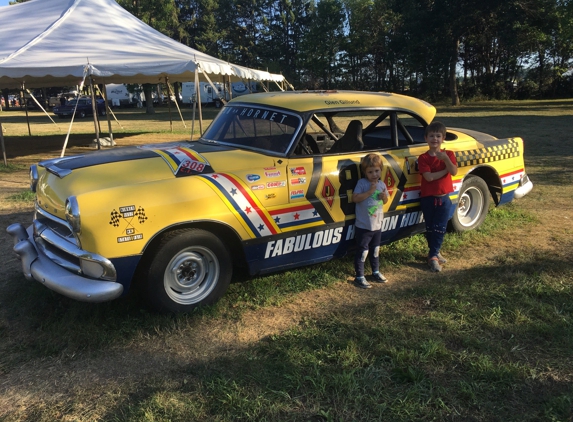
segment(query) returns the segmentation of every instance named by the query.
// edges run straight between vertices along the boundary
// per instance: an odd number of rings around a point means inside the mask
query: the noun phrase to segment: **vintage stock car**
[[[420,176],[417,171],[417,157],[427,149],[423,129],[435,118],[436,108],[423,101],[398,94],[340,91],[292,92],[254,94],[233,99],[223,108],[199,140],[120,148],[44,161],[31,168],[31,187],[37,196],[33,224],[26,229],[20,222],[7,227],[23,266],[24,275],[61,294],[81,301],[96,302],[113,300],[134,287],[142,289],[151,307],[159,311],[183,312],[215,301],[225,293],[236,267],[243,266],[253,276],[321,262],[343,255],[353,246],[354,228],[353,188],[360,177],[359,159],[369,152],[380,152],[384,165],[382,174],[391,196],[385,207],[382,244],[425,231],[419,202]],[[522,138],[499,139],[476,131],[449,128],[443,147],[455,152],[460,172],[454,178],[452,229],[459,231],[475,229],[484,221],[491,202],[500,205],[526,195],[532,187],[524,168]]]

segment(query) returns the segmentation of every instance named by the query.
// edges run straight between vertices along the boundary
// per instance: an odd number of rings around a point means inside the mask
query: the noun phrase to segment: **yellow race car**
[[[423,101],[398,94],[342,91],[292,92],[249,94],[228,102],[198,141],[185,141],[115,149],[45,161],[31,168],[31,187],[37,194],[35,219],[29,229],[18,223],[7,228],[14,240],[16,253],[20,256],[26,278],[33,279],[66,296],[88,302],[108,301],[123,295],[132,287],[141,287],[151,306],[159,311],[183,312],[215,301],[225,293],[235,268],[243,265],[253,276],[321,262],[344,255],[354,244],[354,205],[351,200],[354,186],[360,177],[359,159],[369,152],[379,152],[384,160],[383,177],[391,196],[384,209],[382,244],[419,233],[425,230],[419,201],[420,179],[417,169],[417,157],[428,149],[423,131],[436,115],[435,107]],[[524,170],[523,141],[519,138],[502,139],[469,130],[449,129],[443,146],[455,152],[459,168],[451,198],[456,205],[450,224],[457,231],[475,229],[482,224],[492,199],[497,206],[525,195],[533,188]]]

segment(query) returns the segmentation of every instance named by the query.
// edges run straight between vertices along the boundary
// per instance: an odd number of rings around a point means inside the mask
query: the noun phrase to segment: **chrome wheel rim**
[[[482,191],[475,187],[469,187],[459,199],[457,209],[458,221],[465,227],[470,227],[476,223],[481,216],[484,203],[484,199]]]
[[[172,258],[166,268],[164,275],[164,285],[166,293],[174,302],[185,305],[193,304],[204,300],[213,290],[216,285],[219,278],[220,269],[219,262],[216,256],[210,249],[196,246],[184,249]]]

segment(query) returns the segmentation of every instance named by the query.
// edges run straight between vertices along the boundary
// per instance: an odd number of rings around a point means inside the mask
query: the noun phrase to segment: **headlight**
[[[81,230],[80,214],[77,199],[74,195],[67,198],[65,208],[65,216],[67,221],[71,227],[75,235],[79,234]]]
[[[30,168],[29,174],[30,180],[30,188],[32,192],[36,192],[37,185],[38,181],[38,173],[37,166],[33,164]]]

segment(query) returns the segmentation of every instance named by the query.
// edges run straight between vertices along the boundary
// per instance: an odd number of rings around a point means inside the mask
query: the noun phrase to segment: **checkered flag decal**
[[[115,226],[113,227],[117,227],[119,226],[120,218],[122,217],[120,213],[114,209],[110,214],[110,220],[109,224]]]
[[[134,215],[138,218],[139,223],[142,224],[147,220],[147,215],[146,217],[144,208],[140,207],[138,207],[138,208]]]

